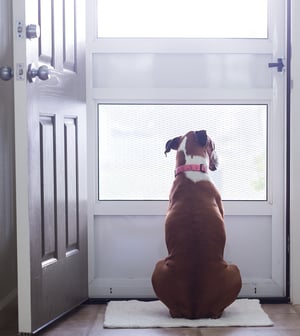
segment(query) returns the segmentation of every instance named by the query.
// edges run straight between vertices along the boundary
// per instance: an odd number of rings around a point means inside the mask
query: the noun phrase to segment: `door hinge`
[[[22,21],[17,20],[16,25],[16,29],[17,39],[23,39],[24,37],[24,25]]]

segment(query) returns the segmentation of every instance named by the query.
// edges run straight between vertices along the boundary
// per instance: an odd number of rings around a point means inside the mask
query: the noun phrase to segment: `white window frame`
[[[96,0],[90,0],[87,8],[90,21],[87,37],[87,90],[88,124],[88,145],[89,149],[88,166],[90,170],[89,175],[90,204],[92,208],[91,212],[95,215],[165,215],[168,201],[98,201],[98,175],[97,164],[98,160],[97,135],[97,104],[102,103],[143,103],[154,104],[158,102],[168,104],[179,104],[183,102],[197,104],[210,104],[214,103],[221,104],[267,104],[269,110],[272,110],[272,89],[235,90],[234,94],[229,90],[217,90],[211,91],[203,89],[205,100],[198,100],[199,90],[183,89],[134,89],[139,98],[137,102],[130,97],[130,90],[123,89],[116,94],[116,89],[92,88],[92,55],[99,52],[112,53],[204,53],[224,53],[228,52],[235,53],[243,53],[274,54],[272,41],[277,32],[285,28],[277,25],[276,15],[269,15],[269,20],[275,20],[268,25],[275,28],[269,32],[269,39],[249,39],[246,44],[240,39],[233,39],[228,49],[228,42],[222,39],[138,39],[97,38],[96,9]],[[268,201],[224,201],[226,215],[272,215],[273,194],[272,185],[274,166],[274,158],[276,154],[276,144],[271,141],[271,137],[285,121],[281,120],[279,125],[271,119],[268,126]],[[281,56],[283,51],[278,51]],[[279,11],[275,8],[275,13]]]

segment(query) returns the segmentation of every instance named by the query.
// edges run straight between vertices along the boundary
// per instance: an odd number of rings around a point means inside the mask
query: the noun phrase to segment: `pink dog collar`
[[[207,166],[204,164],[186,164],[188,165],[183,165],[176,168],[175,172],[175,176],[176,176],[181,173],[187,171],[196,171],[204,173],[207,173]]]

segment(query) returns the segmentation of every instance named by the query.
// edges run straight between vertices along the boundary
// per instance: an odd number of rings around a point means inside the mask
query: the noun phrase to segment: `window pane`
[[[268,14],[268,0],[98,0],[98,37],[136,37],[203,38],[267,38]]]
[[[165,143],[170,139],[184,134],[191,130],[197,130],[206,129],[209,136],[214,140],[219,158],[219,170],[210,173],[224,200],[266,200],[267,188],[267,105],[115,105],[99,104],[98,108],[99,124],[99,200],[167,200],[174,177],[176,151],[171,151],[166,158],[164,152]]]

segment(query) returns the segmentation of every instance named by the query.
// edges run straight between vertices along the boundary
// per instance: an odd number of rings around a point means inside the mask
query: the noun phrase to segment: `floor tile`
[[[230,327],[222,328],[160,328],[138,329],[107,329],[103,328],[103,323],[106,305],[102,304],[85,304],[76,309],[37,334],[37,336],[132,336],[300,336],[300,305],[296,306],[285,304],[263,304],[262,307],[274,323],[274,327],[264,327],[250,328],[238,327],[234,328]],[[4,319],[1,319],[0,328],[0,336],[15,336],[17,328],[16,323],[16,310],[12,310],[6,317],[7,324],[3,323]]]

